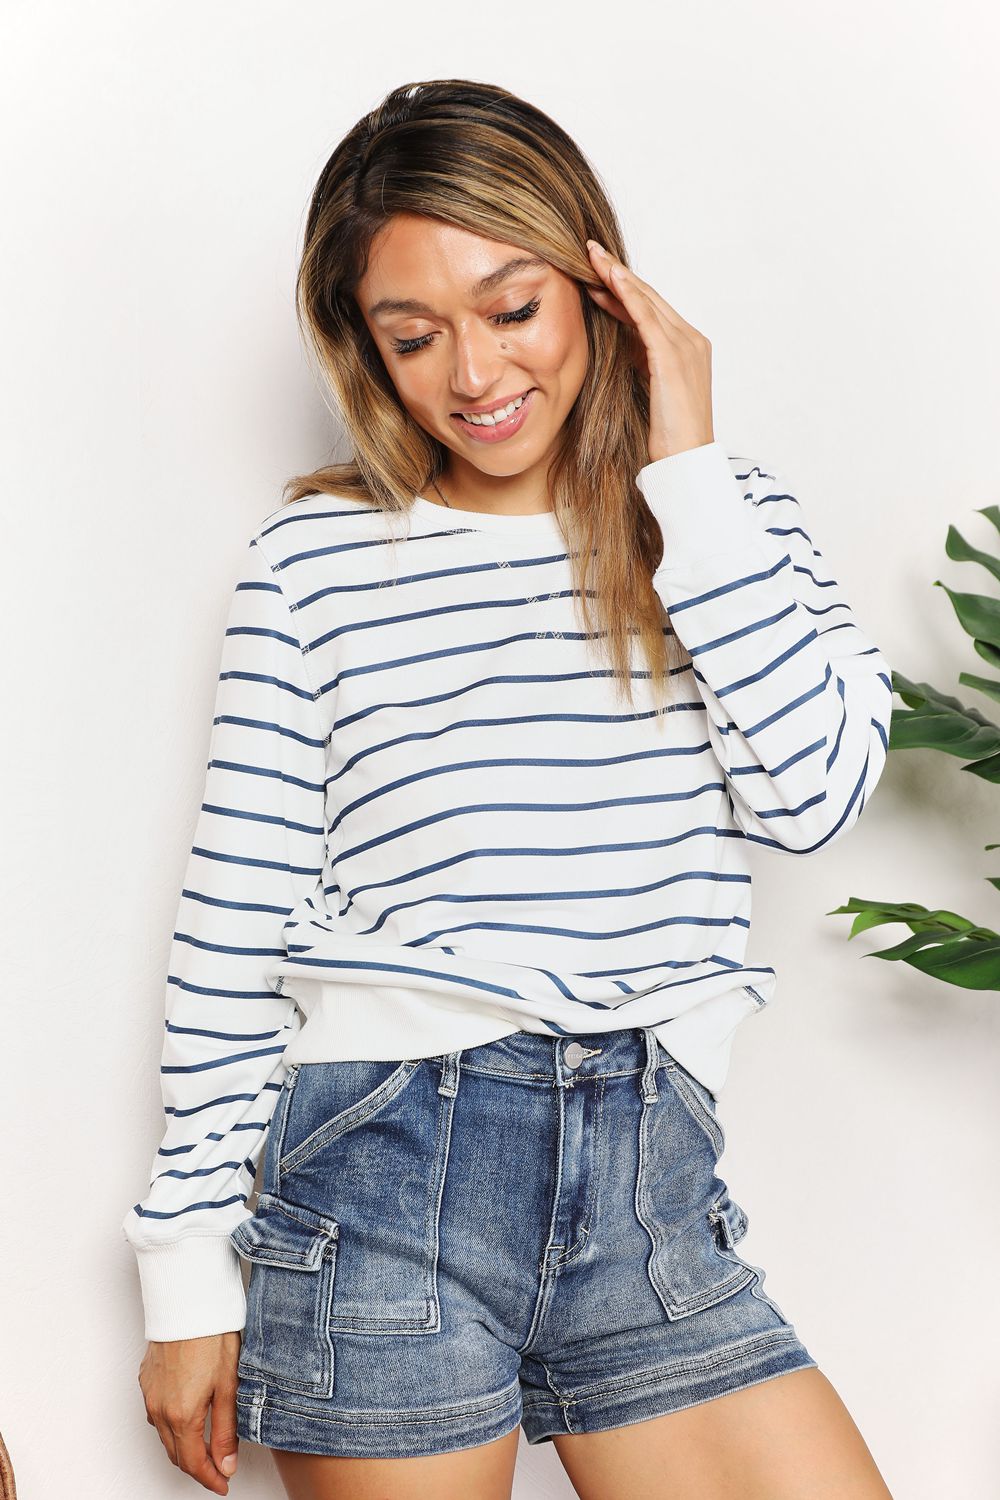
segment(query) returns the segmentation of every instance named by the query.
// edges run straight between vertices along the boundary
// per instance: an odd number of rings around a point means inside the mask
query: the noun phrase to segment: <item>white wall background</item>
[[[714,343],[716,431],[731,449],[790,470],[818,542],[865,625],[898,671],[992,710],[957,674],[983,671],[942,587],[995,593],[984,570],[944,557],[948,524],[993,552],[998,536],[976,508],[1000,501],[997,254],[998,14],[984,5],[849,0],[823,9],[794,2],[496,7],[385,5],[366,21],[359,6],[243,3],[6,3],[0,20],[3,236],[0,419],[3,423],[5,707],[4,1040],[3,1430],[23,1496],[161,1500],[195,1493],[146,1423],[136,1376],[144,1345],[135,1265],[118,1223],[143,1189],[161,1125],[157,1077],[168,940],[201,785],[225,605],[242,539],[279,501],[283,479],[326,458],[336,435],[301,355],[292,309],[292,278],[310,188],[335,141],[394,84],[459,75],[501,82],[553,113],[595,162],[621,211],[635,268]],[[932,982],[905,965],[860,960],[907,935],[898,925],[847,942],[851,918],[828,914],[852,895],[945,906],[991,924],[1000,910],[986,876],[1000,872],[1000,808],[990,787],[944,756],[894,754],[859,827],[822,857],[757,859],[751,959],[778,968],[776,1003],[740,1034],[720,1112],[729,1140],[721,1170],[753,1220],[745,1249],[854,1414],[897,1500],[996,1494],[997,1444],[998,998]],[[554,1450],[529,1450],[522,1436],[517,1497],[571,1495]],[[234,1493],[253,1500],[282,1493],[267,1452],[243,1442]]]

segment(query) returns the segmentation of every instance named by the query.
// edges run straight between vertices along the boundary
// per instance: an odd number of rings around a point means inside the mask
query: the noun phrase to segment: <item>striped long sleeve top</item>
[[[351,499],[312,495],[272,512],[250,538],[225,630],[206,777],[170,950],[160,1080],[166,1121],[145,1197],[128,1209],[121,1229],[137,1254],[148,1339],[175,1339],[244,1328],[246,1295],[231,1232],[245,1216],[275,1099],[291,1062],[433,1056],[521,1030],[558,1035],[650,1026],[671,1053],[717,1095],[725,1079],[734,1029],[773,997],[775,968],[744,961],[752,907],[748,844],[786,855],[817,854],[853,827],[879,779],[887,754],[892,689],[889,664],[860,624],[812,536],[800,502],[767,467],[727,455],[719,440],[648,464],[636,481],[663,533],[665,551],[652,582],[690,661],[673,676],[669,712],[657,717],[642,663],[633,673],[634,709],[619,697],[575,615],[568,549],[553,513],[514,516],[454,510],[414,496],[405,537],[391,534],[386,514]]]

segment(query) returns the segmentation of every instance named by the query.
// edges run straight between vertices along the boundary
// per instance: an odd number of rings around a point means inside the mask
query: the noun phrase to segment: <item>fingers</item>
[[[210,1453],[216,1468],[230,1477],[236,1470],[238,1458],[238,1440],[236,1414],[236,1402],[237,1386],[227,1383],[216,1386],[211,1409],[211,1424]]]
[[[643,380],[648,384],[650,372],[645,340],[639,330],[635,316],[613,292],[604,287],[596,288],[588,287],[591,297],[604,310],[623,323],[629,331],[632,361]],[[607,256],[601,256],[596,242],[590,241],[592,259],[597,267],[598,273],[606,279],[610,278],[610,263]]]
[[[675,342],[682,336],[686,327],[670,309],[665,315],[646,289],[646,284],[620,264],[614,263],[609,272],[615,289],[647,343],[658,333]]]
[[[238,1444],[236,1414],[238,1383],[237,1363],[240,1341],[238,1331],[174,1341],[151,1341],[141,1365],[139,1379],[149,1423],[155,1427],[171,1462],[214,1494],[229,1495],[229,1476],[220,1466],[228,1458],[235,1470]],[[205,1438],[206,1420],[211,1412],[211,1452]]]
[[[138,1379],[147,1415],[147,1424],[154,1426],[171,1462],[177,1464],[177,1452],[171,1423],[155,1399],[151,1391],[147,1390],[146,1377],[148,1355],[142,1364]]]
[[[147,1414],[147,1421],[156,1428],[161,1441],[172,1463],[214,1493],[228,1496],[228,1479],[219,1469],[207,1449],[204,1437],[205,1414],[190,1416],[176,1412],[161,1412],[154,1409]],[[236,1453],[235,1416],[233,1416],[228,1446],[224,1447],[220,1438],[220,1458],[226,1452]],[[221,1432],[230,1431],[223,1415]]]
[[[176,1466],[178,1462],[176,1447],[173,1433],[166,1418],[149,1416],[148,1421],[155,1426],[161,1441],[171,1461]]]
[[[631,325],[632,320],[617,297],[605,288],[598,288],[586,287],[594,301],[606,311],[624,323]]]
[[[592,259],[601,275],[610,283],[613,294],[617,296],[626,313],[625,321],[634,327],[645,349],[647,369],[650,352],[661,337],[675,342],[679,331],[664,318],[643,290],[645,285],[619,262],[613,258],[594,240],[587,243]]]
[[[222,1495],[228,1495],[228,1480],[218,1470],[207,1449],[204,1436],[204,1414],[199,1421],[184,1425],[175,1431],[179,1467],[209,1490]]]
[[[616,288],[611,275],[613,266],[619,264],[595,241],[587,241],[592,263],[605,285],[598,289],[588,288],[592,296],[610,311],[614,311],[616,316],[623,317],[627,320],[628,316],[621,302],[616,295]],[[605,299],[608,300],[616,306],[610,306]]]
[[[671,330],[652,303],[642,292],[637,279],[630,281],[619,263],[605,256],[602,271],[611,281],[627,316],[623,319],[633,331],[633,360],[645,381],[649,382],[651,362],[658,347],[664,342],[675,343],[678,337],[677,332]],[[596,262],[602,259],[600,249],[595,245],[591,252]]]
[[[667,333],[683,334],[697,340],[703,337],[698,330],[684,320],[676,310],[650,285],[613,257],[597,241],[588,241],[592,260],[624,305],[633,315],[646,305]]]

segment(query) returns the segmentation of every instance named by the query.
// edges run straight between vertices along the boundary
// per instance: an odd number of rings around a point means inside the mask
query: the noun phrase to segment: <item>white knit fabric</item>
[[[768,468],[728,455],[718,441],[646,465],[636,480],[664,535],[664,556],[653,582],[691,661],[674,676],[670,711],[656,718],[644,661],[635,653],[635,710],[614,694],[609,668],[579,629],[566,546],[553,513],[514,517],[448,509],[417,496],[406,533],[373,508],[341,497],[311,496],[269,514],[250,541],[225,633],[206,782],[170,952],[161,1081],[167,1123],[145,1198],[130,1208],[122,1227],[138,1256],[149,1339],[182,1338],[243,1327],[246,1307],[231,1230],[245,1216],[270,1116],[289,1062],[432,1056],[519,1031],[558,1035],[652,1026],[667,1049],[716,1094],[725,1080],[734,1028],[773,996],[775,969],[744,963],[752,903],[747,843],[796,856],[821,851],[855,824],[885,765],[891,709],[890,666],[855,617],[814,540],[799,501]]]

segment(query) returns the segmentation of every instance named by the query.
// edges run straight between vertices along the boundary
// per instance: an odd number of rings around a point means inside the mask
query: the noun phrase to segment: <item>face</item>
[[[577,283],[523,247],[489,239],[430,218],[400,213],[394,217],[375,239],[367,271],[356,292],[359,307],[401,400],[416,422],[452,452],[448,473],[461,482],[544,473],[562,427],[583,384],[590,355]],[[462,418],[461,412],[487,411],[522,397],[524,403],[505,420],[480,425]]]

